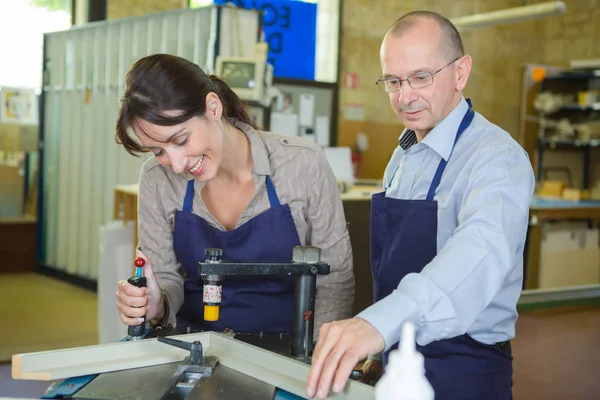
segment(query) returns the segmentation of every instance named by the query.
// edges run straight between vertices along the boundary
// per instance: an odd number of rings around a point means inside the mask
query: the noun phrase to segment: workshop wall
[[[187,0],[109,0],[107,4],[107,17],[109,20],[130,17],[140,16],[158,12],[162,12],[182,8],[187,4]]]
[[[357,133],[364,132],[369,136],[369,148],[363,155],[362,178],[381,178],[387,161],[403,128],[396,119],[390,107],[387,95],[378,91],[375,82],[381,75],[379,53],[381,41],[388,28],[398,17],[407,12],[420,9],[431,9],[452,18],[541,2],[546,0],[527,1],[517,0],[456,0],[452,1],[434,0],[346,0],[343,4],[340,78],[339,125],[339,146],[355,146]],[[473,69],[464,95],[471,98],[477,111],[509,132],[518,140],[520,132],[520,113],[522,89],[523,64],[536,63],[568,67],[570,59],[598,58],[600,54],[600,25],[594,23],[600,19],[600,0],[566,0],[568,14],[539,20],[461,32],[466,52],[473,57]],[[561,153],[548,153],[546,165],[563,164],[567,162]],[[575,182],[580,182],[581,168],[579,158],[570,157],[576,161],[572,167]],[[600,161],[592,169],[592,182],[600,177]]]

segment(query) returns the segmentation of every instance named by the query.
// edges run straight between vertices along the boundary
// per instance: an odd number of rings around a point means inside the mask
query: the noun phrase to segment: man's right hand
[[[363,372],[362,376],[359,381],[369,385],[374,386],[381,377],[383,372],[382,365],[381,361],[369,359],[366,359],[361,368]]]
[[[164,313],[164,305],[161,291],[156,279],[150,262],[141,251],[137,250],[136,257],[142,257],[146,262],[143,268],[143,274],[146,278],[147,282],[145,288],[139,288],[128,283],[127,280],[119,281],[116,294],[119,316],[123,323],[130,326],[136,326],[143,322],[142,317],[146,316],[146,320],[157,318],[162,318]]]

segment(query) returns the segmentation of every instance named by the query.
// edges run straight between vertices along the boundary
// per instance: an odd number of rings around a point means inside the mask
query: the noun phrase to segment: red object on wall
[[[360,153],[355,151],[351,153],[353,154],[352,155],[351,159],[353,167],[353,175],[355,179],[359,179],[360,178],[361,166],[361,162],[362,158]]]

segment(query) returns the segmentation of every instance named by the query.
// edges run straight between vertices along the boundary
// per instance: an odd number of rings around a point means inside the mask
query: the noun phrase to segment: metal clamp
[[[297,246],[293,248],[291,262],[268,263],[237,261],[223,261],[223,250],[216,248],[204,249],[207,259],[199,264],[199,274],[206,284],[220,287],[226,275],[280,275],[295,276],[295,309],[294,314],[291,353],[294,358],[309,362],[312,355],[316,285],[316,275],[328,275],[330,271],[330,265],[320,261],[321,249],[313,246]]]

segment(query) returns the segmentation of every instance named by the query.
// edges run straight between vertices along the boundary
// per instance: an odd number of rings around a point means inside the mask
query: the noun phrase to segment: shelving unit
[[[519,142],[529,154],[539,183],[544,180],[556,180],[544,176],[548,172],[559,172],[567,174],[569,188],[576,189],[581,185],[581,189],[589,189],[596,184],[591,181],[592,166],[600,145],[600,137],[596,137],[595,127],[588,126],[586,135],[582,135],[581,122],[588,123],[594,119],[600,125],[600,98],[585,97],[590,103],[580,107],[578,93],[585,91],[591,87],[600,91],[600,84],[589,85],[596,78],[600,79],[600,71],[589,70],[575,71],[541,64],[526,64],[523,77]],[[600,223],[600,203],[597,198],[572,200],[573,197],[557,198],[547,198],[539,195],[533,197],[530,207],[530,215],[525,253],[524,289],[536,289],[547,286],[552,279],[558,280],[563,279],[554,272],[561,271],[568,266],[569,279],[584,280],[581,269],[593,262],[587,253],[587,249],[570,250],[566,252],[562,250],[544,250],[544,243],[548,243],[548,233],[551,225],[560,228],[560,224],[567,221],[577,223],[593,228]],[[546,114],[539,112],[535,105],[537,96],[544,92],[573,94],[560,99],[552,98],[547,101],[559,101],[553,104],[547,103],[545,109],[553,112]],[[560,152],[561,158],[548,156],[550,152]],[[584,166],[579,176],[578,166],[579,162]],[[577,179],[581,176],[581,182],[572,180]],[[557,270],[557,259],[560,266]],[[579,272],[574,268],[580,268]]]
[[[600,102],[599,102],[584,106],[577,104],[572,104],[564,106],[563,109],[567,110],[576,111],[587,111],[600,110]]]
[[[600,139],[594,139],[587,142],[583,142],[577,139],[571,140],[565,140],[546,138],[538,138],[538,142],[537,177],[538,181],[542,181],[544,169],[543,166],[544,156],[544,152],[549,149],[576,150],[578,149],[583,151],[582,161],[583,165],[582,189],[590,189],[590,172],[591,150],[596,147],[600,147]]]
[[[592,149],[596,147],[600,148],[600,137],[582,137],[579,127],[581,124],[600,123],[600,69],[568,70],[552,67],[533,65],[529,65],[526,69],[524,91],[524,105],[522,123],[521,141],[533,160],[535,149],[537,158],[536,170],[538,182],[544,178],[544,153],[549,150],[570,150],[582,152],[583,173],[581,185],[581,189],[590,189],[590,166]],[[559,95],[570,95],[573,101],[569,101],[550,113],[538,112],[533,105],[537,94],[548,92]],[[598,91],[598,99],[588,103],[580,104],[581,92]],[[560,129],[573,131],[570,135],[560,134]]]

